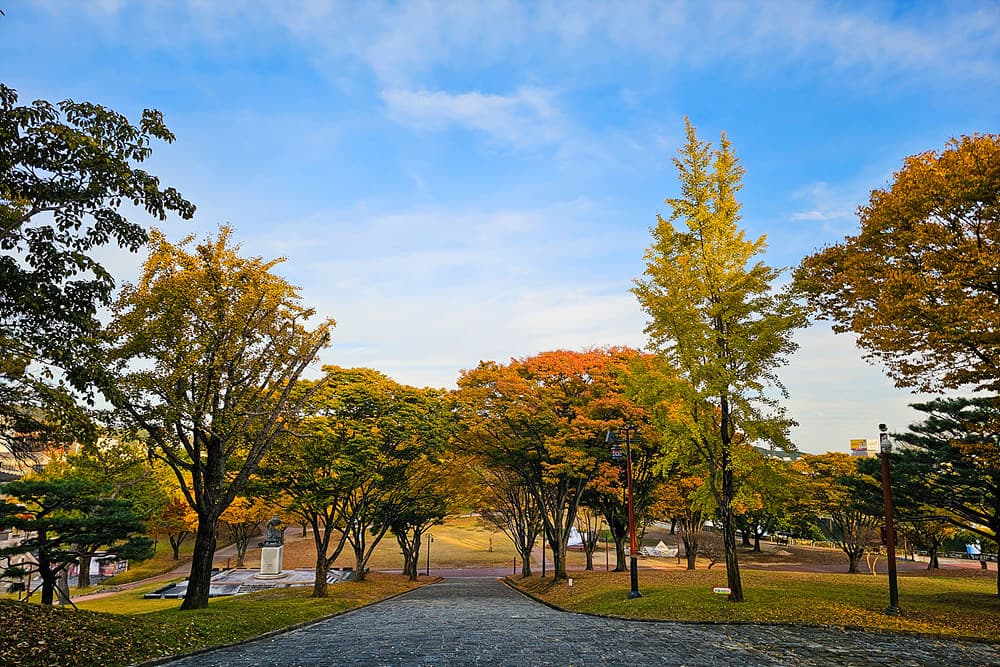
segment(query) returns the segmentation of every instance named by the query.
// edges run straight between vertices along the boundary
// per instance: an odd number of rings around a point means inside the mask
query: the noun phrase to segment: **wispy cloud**
[[[489,94],[476,91],[453,94],[442,91],[417,90],[413,91],[396,89],[384,91],[382,95],[388,116],[395,121],[418,129],[435,131],[457,126],[475,130],[518,147],[538,146],[556,141],[565,134],[564,121],[554,102],[554,94],[547,89],[527,87],[508,95]]]
[[[126,16],[133,30],[121,31],[137,43],[161,44],[162,40],[207,40],[240,50],[273,44],[279,33],[292,36],[317,66],[336,79],[348,59],[365,64],[383,89],[417,90],[431,88],[437,70],[460,71],[503,64],[521,71],[523,78],[542,77],[556,63],[562,72],[575,69],[581,76],[596,75],[605,64],[639,57],[660,71],[682,65],[717,66],[723,60],[754,75],[779,65],[855,73],[878,82],[904,75],[925,82],[929,73],[946,72],[952,81],[975,77],[997,78],[996,64],[1000,47],[1000,13],[993,2],[916,4],[901,11],[891,3],[793,3],[776,1],[759,3],[686,1],[666,3],[561,0],[541,4],[512,2],[328,2],[324,0],[224,3],[189,0],[186,4],[161,2],[131,3],[105,0],[84,5],[85,13],[106,24]],[[43,6],[54,16],[74,17],[80,10],[80,3],[45,0]],[[168,14],[186,30],[166,35],[158,18]],[[766,55],[766,68],[755,60]]]
[[[824,232],[838,234],[856,222],[854,211],[858,203],[858,193],[846,191],[843,187],[833,187],[825,181],[819,181],[792,193],[791,198],[794,202],[801,202],[805,207],[791,213],[787,219],[796,222],[819,223]]]

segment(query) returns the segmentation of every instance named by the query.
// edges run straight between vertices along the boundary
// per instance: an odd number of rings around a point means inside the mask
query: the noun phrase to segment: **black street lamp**
[[[637,564],[637,543],[635,527],[631,453],[630,442],[630,436],[634,428],[630,426],[625,426],[625,449],[627,496],[629,530],[630,536],[630,577],[631,587],[628,598],[632,599],[642,597],[641,593],[638,589]],[[610,445],[612,460],[618,460],[622,459],[622,451],[617,436],[613,430],[608,430],[606,437],[606,443]]]
[[[430,546],[434,541],[434,537],[430,534],[426,535],[427,544],[426,563],[425,576],[429,576],[430,554]]]
[[[893,517],[893,505],[891,492],[889,458],[892,448],[892,444],[885,424],[879,424],[881,471],[884,507],[890,603],[885,612],[888,615],[898,616],[901,612],[899,607],[895,551],[896,539]]]

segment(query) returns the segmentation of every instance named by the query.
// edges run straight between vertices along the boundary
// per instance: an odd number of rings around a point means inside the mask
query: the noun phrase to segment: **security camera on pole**
[[[627,598],[632,599],[643,597],[638,588],[637,565],[637,555],[638,549],[637,545],[635,521],[632,478],[631,433],[635,428],[627,424],[623,429],[625,433],[625,452],[628,520],[630,537],[630,581],[631,587]],[[609,430],[606,435],[606,443],[610,445],[612,459],[617,461],[623,457],[618,437],[613,430]]]
[[[879,424],[881,471],[885,521],[885,538],[887,550],[887,559],[890,603],[885,612],[888,615],[896,616],[901,614],[898,602],[898,594],[895,549],[896,540],[893,517],[893,507],[890,482],[889,456],[893,447],[885,424]]]

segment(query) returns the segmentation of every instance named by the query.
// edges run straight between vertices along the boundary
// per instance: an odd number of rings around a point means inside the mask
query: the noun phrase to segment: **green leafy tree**
[[[396,539],[404,558],[403,574],[415,582],[418,577],[420,551],[424,536],[431,527],[442,524],[444,519],[469,506],[469,490],[473,484],[465,461],[452,455],[438,456],[431,458],[425,456],[415,461],[408,467],[402,491],[394,500],[394,505],[387,507],[390,530]]]
[[[741,208],[735,196],[741,187],[743,171],[724,133],[717,150],[697,139],[695,128],[686,120],[687,139],[674,162],[678,170],[681,196],[665,200],[671,210],[668,219],[658,216],[652,244],[646,253],[645,279],[637,280],[633,292],[651,319],[646,329],[650,344],[679,375],[673,394],[686,407],[677,424],[686,425],[687,443],[708,466],[708,482],[716,500],[723,524],[728,584],[735,602],[743,599],[735,536],[733,448],[739,439],[768,442],[782,448],[791,447],[786,434],[792,423],[767,388],[785,393],[775,372],[796,347],[791,332],[804,324],[804,315],[787,292],[777,292],[772,288],[780,273],[755,258],[763,252],[765,239],[747,240],[738,226]]]
[[[344,529],[355,556],[356,579],[364,580],[368,561],[379,543],[395,524],[398,534],[404,534],[407,529],[418,529],[427,522],[434,523],[438,512],[444,510],[435,493],[419,499],[420,493],[410,478],[419,469],[428,474],[426,463],[438,458],[448,434],[442,428],[444,413],[443,392],[433,389],[418,389],[399,384],[380,373],[366,369],[348,369],[349,383],[343,384],[331,379],[331,385],[338,388],[339,409],[335,423],[353,456],[363,464],[363,473],[355,478],[353,488],[347,497]],[[415,535],[410,546],[411,559],[414,563],[419,552],[419,535]],[[427,504],[420,510],[407,504],[423,502]]]
[[[1000,529],[1000,404],[995,396],[971,398],[943,398],[910,406],[927,415],[924,421],[910,426],[907,432],[892,435],[897,441],[906,445],[892,455],[893,488],[903,506],[928,506],[943,513],[954,525],[976,534],[985,541],[995,541]],[[1000,597],[1000,572],[998,572],[997,593]]]
[[[944,517],[936,517],[930,514],[918,517],[910,518],[900,518],[899,525],[899,531],[911,548],[915,547],[926,551],[928,556],[927,570],[940,569],[939,554],[945,542],[956,534],[957,528]],[[897,504],[896,509],[900,509]]]
[[[34,434],[49,442],[96,435],[74,398],[72,389],[87,391],[93,370],[98,307],[108,305],[115,284],[112,275],[94,258],[94,250],[110,243],[134,252],[148,241],[144,225],[122,213],[123,204],[130,204],[163,221],[171,210],[184,218],[191,218],[195,207],[172,188],[162,188],[158,179],[137,166],[150,157],[152,140],[174,141],[159,111],[146,109],[135,126],[124,116],[98,104],[68,100],[54,104],[41,100],[21,106],[14,90],[0,83],[0,417],[7,427],[0,434],[8,448],[18,455],[29,439],[8,437],[12,434]]]
[[[313,597],[325,597],[327,572],[347,545],[354,553],[357,579],[364,580],[367,563],[378,544],[397,521],[404,522],[404,515],[411,510],[414,521],[420,511],[408,503],[416,501],[420,491],[409,483],[411,473],[426,462],[436,460],[446,440],[444,394],[440,390],[407,388],[374,369],[326,366],[323,383],[301,382],[300,390],[311,394],[299,409],[292,426],[296,435],[283,437],[261,466],[261,477],[288,511],[312,527],[316,549],[316,568]]]
[[[70,476],[90,481],[103,497],[128,501],[133,512],[148,526],[169,502],[168,492],[161,473],[148,458],[145,445],[136,441],[117,437],[105,437],[96,442],[83,445],[78,452],[54,458],[37,477],[41,479],[52,479]],[[79,564],[78,588],[90,587],[90,551],[97,549],[100,545],[95,545],[89,550],[86,545],[81,545],[82,553]]]
[[[245,259],[229,242],[231,230],[225,226],[216,237],[187,250],[191,237],[174,245],[158,232],[153,233],[153,247],[138,284],[124,286],[109,327],[107,356],[112,365],[101,386],[124,421],[146,434],[151,453],[172,469],[182,494],[199,517],[188,589],[182,609],[206,608],[220,516],[243,490],[269,447],[309,394],[292,396],[296,381],[328,341],[333,323],[330,319],[309,330],[305,323],[314,313],[300,304],[297,290],[271,270],[280,260]]]
[[[804,259],[794,278],[812,306],[821,316],[832,320],[835,332],[852,332],[866,357],[881,363],[898,385],[928,391],[965,386],[995,392],[1000,391],[1000,334],[996,314],[1000,284],[1000,135],[979,134],[950,140],[942,152],[930,151],[906,158],[889,188],[873,190],[868,204],[859,208],[860,233]]]
[[[520,476],[505,468],[485,468],[479,471],[483,491],[479,513],[484,522],[502,531],[512,542],[521,560],[521,577],[530,577],[532,573],[531,566],[532,552],[537,539],[542,530],[541,511],[528,487]]]
[[[789,462],[776,458],[770,458],[753,448],[745,447],[739,451],[737,465],[746,470],[741,476],[743,480],[736,498],[737,512],[736,520],[744,539],[744,546],[752,546],[754,552],[761,552],[760,541],[763,536],[776,532],[786,523],[800,487],[792,482],[793,473]]]
[[[339,557],[347,543],[346,519],[347,499],[354,487],[355,480],[363,474],[364,463],[344,451],[335,429],[329,427],[323,403],[327,397],[321,389],[302,408],[303,414],[292,425],[293,432],[280,437],[262,461],[252,485],[256,491],[264,494],[303,524],[311,527],[316,556],[312,597],[326,598],[329,570]],[[301,390],[308,391],[316,381],[300,381]]]
[[[883,521],[879,496],[873,494],[870,480],[858,470],[857,460],[844,453],[833,452],[825,454],[803,456],[792,465],[807,490],[805,495],[820,528],[828,539],[832,540],[849,558],[849,573],[856,575],[861,557],[873,546],[880,543],[880,527]]]
[[[142,560],[153,556],[153,541],[144,536],[145,527],[127,500],[103,498],[98,487],[89,480],[76,477],[64,477],[59,479],[15,481],[0,485],[0,493],[10,498],[0,500],[0,525],[13,527],[28,533],[28,537],[16,545],[0,548],[0,557],[10,557],[28,553],[34,554],[34,562],[26,560],[16,565],[9,565],[0,575],[5,578],[37,574],[41,580],[41,604],[51,605],[61,573],[72,563],[78,563],[82,556],[91,555],[102,548],[113,550],[119,557],[134,560]]]

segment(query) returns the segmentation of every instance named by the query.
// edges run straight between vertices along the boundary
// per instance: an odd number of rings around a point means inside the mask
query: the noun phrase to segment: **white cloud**
[[[877,423],[887,423],[892,431],[903,431],[920,416],[907,405],[929,398],[895,387],[880,369],[865,363],[850,334],[834,334],[826,323],[816,323],[810,328],[797,332],[796,339],[801,347],[780,374],[790,393],[790,399],[785,403],[790,416],[799,422],[799,426],[792,429],[792,439],[804,452],[849,451],[850,438],[877,438]]]
[[[454,94],[441,91],[418,90],[414,91],[396,89],[383,91],[382,96],[388,116],[395,121],[422,130],[442,130],[454,125],[479,131],[518,147],[529,147],[554,142],[564,135],[563,121],[554,103],[554,93],[544,89],[527,87],[508,95],[487,94],[477,91]]]
[[[794,213],[790,216],[790,220],[795,221],[822,221],[842,219],[847,217],[851,214],[846,211],[833,211],[812,210],[808,211],[802,211]]]
[[[789,213],[788,220],[796,222],[820,223],[819,227],[824,234],[838,237],[850,232],[858,225],[854,211],[862,195],[851,185],[840,185],[832,188],[828,183],[820,181],[799,189],[790,195],[791,201],[804,203],[805,208]]]

